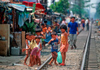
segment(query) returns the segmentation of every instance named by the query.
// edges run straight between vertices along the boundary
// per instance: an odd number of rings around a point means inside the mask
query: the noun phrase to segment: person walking
[[[64,18],[62,22],[60,25],[61,26],[62,25],[66,25],[66,22]]]
[[[82,28],[84,31],[85,25],[85,21],[84,17],[81,21]]]
[[[87,18],[85,22],[86,23],[87,31],[89,31],[89,24],[90,22],[88,18]]]
[[[78,27],[78,25],[75,21],[75,17],[71,17],[71,21],[68,25],[68,33],[70,40],[70,45],[72,50],[74,46],[75,50],[77,47],[76,46],[77,34],[79,34]]]

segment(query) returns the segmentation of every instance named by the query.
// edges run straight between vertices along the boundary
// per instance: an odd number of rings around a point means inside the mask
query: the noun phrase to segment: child
[[[41,65],[41,61],[40,57],[42,48],[42,44],[40,42],[41,37],[40,39],[40,37],[36,37],[36,42],[38,46],[39,50],[37,53],[36,57],[38,65]]]
[[[46,42],[47,44],[51,39],[51,35],[52,31],[50,26],[49,26],[46,33],[46,40],[45,38],[44,42],[45,40],[44,47]]]
[[[41,28],[39,28],[35,30],[36,34],[35,37],[39,36],[40,37],[43,39],[45,39],[45,35],[44,35],[42,31],[41,33]]]
[[[30,49],[29,51],[30,45],[29,47],[30,43],[29,38],[29,34],[26,34],[25,39],[26,37],[26,56],[24,60],[24,65],[27,65],[26,62],[29,56]]]
[[[57,34],[59,30],[59,25],[57,21],[56,20],[54,26],[55,26],[54,30]]]
[[[82,27],[83,31],[85,27],[85,19],[82,19],[81,21]]]
[[[46,33],[47,27],[46,23],[44,24],[42,24],[42,29],[43,33]]]
[[[40,36],[38,37],[42,37],[41,38],[40,42],[44,44],[42,45],[44,45],[45,34],[43,32],[42,33],[40,28],[39,28],[37,29],[36,30],[36,36],[34,37]]]
[[[61,43],[60,50],[62,57],[62,63],[59,65],[64,66],[65,65],[66,53],[68,49],[69,44],[68,43],[68,34],[66,33],[66,29],[67,29],[66,25],[61,25],[60,29],[61,29],[62,34],[61,35]]]
[[[51,63],[54,61],[55,65],[58,65],[56,62],[57,57],[58,47],[59,42],[57,38],[56,37],[56,32],[52,32],[51,34],[52,38],[48,43],[49,44],[51,44],[51,46],[52,58],[50,62],[49,61],[49,65],[53,66],[52,65]]]
[[[30,67],[34,65],[35,62],[36,64],[35,55],[36,57],[38,50],[39,52],[38,46],[39,45],[37,45],[35,40],[32,40],[30,44],[30,47],[32,51],[31,52],[30,57],[30,61],[29,65]]]

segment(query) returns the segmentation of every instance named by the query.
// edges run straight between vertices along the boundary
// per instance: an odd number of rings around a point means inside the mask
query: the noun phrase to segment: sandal
[[[65,64],[63,63],[59,64],[62,66],[65,66]]]

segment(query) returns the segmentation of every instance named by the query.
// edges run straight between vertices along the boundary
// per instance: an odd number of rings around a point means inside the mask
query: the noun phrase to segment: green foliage
[[[95,18],[96,16],[96,18],[100,18],[100,2],[99,2],[96,8]]]
[[[68,0],[59,0],[59,2],[55,2],[55,4],[53,4],[49,7],[55,12],[66,14],[67,10],[69,7],[69,5]]]
[[[70,9],[72,10],[74,14],[79,14],[82,18],[83,15],[87,17],[88,16],[89,16],[88,12],[86,12],[84,8],[87,7],[91,6],[89,5],[86,6],[86,3],[90,2],[90,0],[84,1],[86,0],[80,0],[79,4],[77,6],[76,4],[72,6],[74,7]]]
[[[35,32],[35,28],[37,26],[33,23],[35,22],[27,23],[29,22],[25,22],[24,26],[22,28],[24,31],[34,33]]]

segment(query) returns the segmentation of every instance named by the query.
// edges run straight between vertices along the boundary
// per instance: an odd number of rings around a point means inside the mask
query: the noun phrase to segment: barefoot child
[[[59,65],[64,66],[65,65],[66,53],[68,50],[68,45],[69,47],[68,40],[68,34],[66,32],[67,28],[66,25],[61,25],[60,29],[61,29],[62,34],[61,35],[61,43],[60,50],[62,57],[62,63]]]
[[[29,34],[26,34],[25,38],[26,36],[26,56],[24,60],[24,65],[27,65],[26,62],[28,58],[30,53],[29,54],[30,50],[29,49],[30,45],[29,47],[30,43],[29,38]]]
[[[52,31],[50,26],[49,26],[46,32],[46,39],[43,41],[45,41],[44,44],[44,47],[46,43],[47,44],[51,39],[51,35]]]
[[[50,62],[49,61],[49,65],[53,65],[51,64],[54,60],[55,65],[58,65],[56,62],[57,57],[58,47],[59,42],[57,38],[56,37],[56,32],[52,32],[51,35],[52,39],[47,43],[52,45],[51,46],[52,58]]]
[[[38,46],[39,50],[37,53],[36,58],[38,66],[39,65],[41,65],[41,61],[40,57],[42,48],[42,44],[40,42],[41,37],[36,36],[38,37],[36,37],[36,42]]]
[[[31,67],[32,66],[36,63],[35,56],[36,56],[38,51],[39,51],[38,46],[39,45],[37,45],[35,40],[32,40],[30,44],[30,47],[32,51],[31,50],[30,57],[30,61],[29,66]]]

